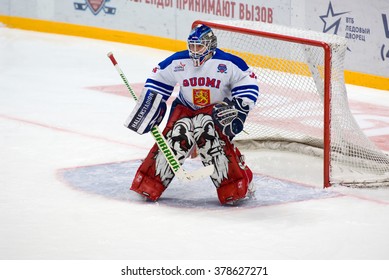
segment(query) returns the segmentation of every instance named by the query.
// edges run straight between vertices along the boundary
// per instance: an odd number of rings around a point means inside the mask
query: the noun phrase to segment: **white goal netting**
[[[291,150],[323,157],[324,186],[339,184],[355,186],[389,186],[389,157],[381,151],[365,136],[350,112],[344,78],[344,60],[347,48],[346,39],[333,35],[256,22],[238,21],[215,21],[205,23],[212,27],[218,39],[218,47],[242,57],[253,69],[259,79],[260,95],[255,109],[252,110],[245,124],[245,133],[240,133],[236,139],[237,144],[256,149],[265,148]]]

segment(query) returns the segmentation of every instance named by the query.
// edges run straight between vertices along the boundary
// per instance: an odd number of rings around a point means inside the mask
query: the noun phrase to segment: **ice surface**
[[[330,259],[389,259],[389,189],[360,190],[339,187],[326,190],[321,189],[320,164],[295,155],[281,157],[275,153],[247,154],[255,174],[257,189],[256,197],[245,204],[234,207],[223,207],[218,204],[214,187],[205,180],[189,186],[174,182],[158,203],[144,202],[128,190],[136,166],[147,153],[153,142],[149,135],[141,136],[126,130],[122,124],[134,103],[125,95],[117,95],[91,88],[120,85],[122,81],[106,56],[109,51],[113,52],[130,82],[134,84],[143,83],[153,65],[169,55],[166,51],[88,39],[24,31],[0,27],[0,260],[109,259],[147,260],[156,259],[218,259],[271,259],[275,260]],[[389,151],[389,120],[388,111],[375,115],[374,105],[389,108],[389,92],[349,86],[351,101],[373,108],[366,116],[363,105],[355,111],[363,128],[379,141],[382,148]],[[189,165],[199,163],[194,160]],[[305,178],[299,178],[302,172]]]

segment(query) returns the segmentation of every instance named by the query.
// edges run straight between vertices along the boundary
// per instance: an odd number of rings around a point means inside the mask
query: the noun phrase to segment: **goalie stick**
[[[161,132],[158,126],[154,126],[150,131],[156,142],[160,150],[163,154],[172,170],[177,177],[181,180],[186,181],[198,180],[211,175],[214,171],[214,166],[212,165],[205,166],[199,169],[192,171],[186,171],[181,165],[175,156],[174,153],[169,146]],[[107,55],[116,69],[123,81],[134,100],[137,101],[138,99],[135,93],[131,87],[126,77],[121,69],[118,64],[112,52],[109,52]]]

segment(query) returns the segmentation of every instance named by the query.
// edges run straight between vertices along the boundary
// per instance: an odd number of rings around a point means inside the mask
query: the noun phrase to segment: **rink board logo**
[[[105,4],[111,0],[85,0],[85,2],[84,3],[74,2],[74,7],[76,10],[80,10],[85,11],[88,7],[91,11],[95,15],[99,14],[103,10],[105,14],[109,14],[114,15],[116,12],[116,8],[111,7],[107,7]]]
[[[323,29],[323,33],[330,33],[331,29],[333,32],[333,34],[338,34],[339,27],[342,19],[342,15],[349,13],[350,12],[343,12],[335,13],[331,2],[329,2],[329,4],[326,15],[319,16],[321,20],[322,20],[324,24]]]
[[[370,26],[360,25],[361,16],[358,17],[358,11],[356,16],[354,16],[351,11],[335,11],[335,9],[331,2],[329,3],[326,14],[319,16],[323,24],[323,33],[333,34],[338,35],[350,40],[351,44],[363,44],[369,41],[370,37],[372,33]],[[351,52],[351,48],[348,45],[347,50]]]

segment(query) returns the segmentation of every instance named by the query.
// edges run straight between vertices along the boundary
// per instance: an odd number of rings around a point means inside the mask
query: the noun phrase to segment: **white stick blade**
[[[209,165],[193,171],[188,171],[181,168],[174,174],[181,180],[184,181],[190,181],[199,180],[207,177],[213,174],[214,170],[214,165]]]

